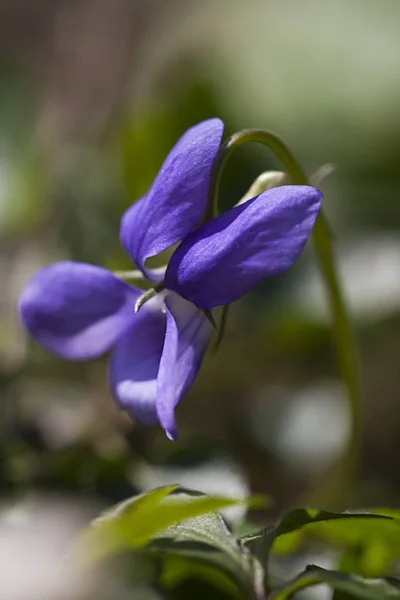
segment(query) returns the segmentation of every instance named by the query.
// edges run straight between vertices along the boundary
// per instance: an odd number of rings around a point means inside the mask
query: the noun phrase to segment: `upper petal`
[[[159,253],[181,240],[198,222],[205,208],[211,168],[220,145],[223,132],[223,122],[216,118],[204,121],[189,129],[179,140],[169,153],[148,193],[127,210],[122,219],[120,233],[121,243],[138,267],[151,279],[157,281],[160,277],[145,267],[146,259]]]
[[[165,281],[167,287],[175,291],[201,308],[208,308],[232,302],[244,294],[263,279],[281,274],[294,262],[305,245],[319,211],[322,195],[320,191],[310,186],[284,186],[271,189],[223,214],[190,233],[175,251],[168,265]]]
[[[135,316],[131,326],[117,343],[111,357],[109,372],[110,384],[118,404],[135,419],[147,425],[155,424],[158,420],[156,408],[157,386],[157,377],[164,344],[166,325],[166,316],[162,311],[163,303],[159,298],[155,298],[145,304]]]
[[[213,329],[201,310],[198,310],[195,306],[174,294],[169,294],[166,298],[165,302],[167,313],[167,325],[166,336],[158,376],[157,401],[157,410],[158,418],[168,437],[173,440],[177,440],[177,430],[174,412],[175,406],[191,386],[200,368],[205,351]]]
[[[47,349],[65,358],[81,360],[93,358],[100,355],[111,347],[130,323],[134,315],[134,303],[141,292],[121,281],[105,269],[88,264],[65,261],[44,268],[34,275],[21,295],[19,302],[19,311],[22,322],[33,337]]]

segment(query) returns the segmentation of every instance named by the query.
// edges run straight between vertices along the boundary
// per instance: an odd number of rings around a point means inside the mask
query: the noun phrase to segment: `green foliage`
[[[399,556],[400,540],[399,515],[397,511],[383,510],[376,512],[334,512],[300,509],[290,511],[270,527],[249,535],[236,539],[221,516],[217,511],[244,501],[219,497],[212,497],[176,486],[169,486],[156,489],[128,500],[112,509],[96,520],[84,535],[79,549],[86,564],[110,558],[133,550],[136,556],[154,563],[153,582],[170,592],[173,598],[185,598],[189,590],[197,590],[192,597],[206,597],[258,600],[287,600],[303,589],[323,584],[328,585],[334,592],[334,600],[371,600],[400,598],[400,582],[392,577],[391,566]],[[313,565],[277,586],[271,583],[276,581],[270,559],[272,553],[276,557],[309,551],[316,547],[322,555],[331,556],[334,548],[338,557],[338,568],[329,570]],[[260,504],[259,499],[245,500],[248,505]]]
[[[400,584],[397,580],[385,579],[367,579],[334,571],[327,570],[311,565],[306,570],[280,590],[270,596],[270,600],[286,600],[293,597],[295,593],[305,588],[325,583],[335,590],[345,593],[347,597],[362,600],[383,600],[386,598],[394,600],[400,599]]]
[[[399,532],[397,522],[389,516],[364,512],[356,513],[345,512],[341,513],[303,509],[296,509],[284,515],[276,525],[246,537],[242,538],[242,543],[249,547],[265,565],[272,547],[274,551],[287,554],[295,550],[308,534],[330,541],[335,540],[342,544],[354,543],[358,544],[364,539],[368,538],[372,531],[381,532],[386,525],[391,532]]]
[[[291,512],[282,520],[277,528],[279,532],[273,539],[273,551],[277,553],[288,554],[296,550],[310,538],[324,542],[327,547],[334,548],[344,552],[341,566],[343,570],[356,572],[370,577],[385,576],[394,561],[400,558],[400,527],[399,512],[382,509],[379,513],[375,511],[354,513],[330,513],[323,511],[306,511],[300,510]],[[301,527],[290,527],[297,520],[304,523]]]
[[[82,547],[84,554],[90,561],[105,558],[126,549],[142,547],[167,528],[183,520],[192,518],[228,507],[253,501],[220,497],[209,497],[201,494],[181,492],[170,494],[178,489],[178,485],[173,485],[159,488],[128,500],[118,505],[93,522],[92,527],[84,535],[82,541]],[[255,499],[252,504],[260,501]]]
[[[173,556],[182,557],[211,566],[227,575],[247,597],[257,597],[256,590],[263,582],[263,572],[256,558],[243,549],[231,533],[220,515],[214,512],[194,517],[170,526],[156,535],[145,551],[155,556],[169,557]],[[192,496],[192,494],[180,493],[180,500],[186,504]]]

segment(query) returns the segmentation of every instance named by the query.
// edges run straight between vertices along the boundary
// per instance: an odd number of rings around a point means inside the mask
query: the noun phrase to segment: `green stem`
[[[154,287],[144,291],[142,295],[136,300],[134,307],[134,313],[138,313],[142,306],[151,299],[157,295],[157,294],[165,289],[164,282],[160,282],[160,283],[155,285]]]
[[[148,281],[144,276],[141,271],[137,270],[133,270],[129,271],[114,271],[113,274],[117,277],[124,280],[125,281],[141,281],[146,282]]]
[[[338,488],[352,483],[357,466],[361,443],[361,420],[362,410],[357,348],[335,265],[331,238],[328,224],[322,210],[316,221],[312,234],[318,260],[329,301],[333,324],[333,333],[336,347],[339,370],[347,389],[351,420],[351,434],[349,443],[339,463],[332,472],[332,486],[323,486],[330,495],[334,490],[330,487]],[[218,197],[222,171],[228,159],[237,148],[249,142],[256,142],[265,145],[276,155],[293,179],[293,183],[299,185],[309,185],[308,179],[302,168],[288,147],[274,134],[261,130],[244,130],[233,135],[221,146],[213,166],[210,183],[208,204],[203,220],[208,220],[218,213]],[[314,495],[320,501],[329,503],[332,498],[321,498],[321,492]]]
[[[350,319],[346,307],[335,266],[329,225],[324,214],[320,213],[313,230],[313,238],[321,271],[328,294],[328,298],[333,321],[333,330],[337,350],[338,362],[341,376],[347,388],[351,426],[349,443],[339,464],[332,470],[331,479],[331,486],[315,490],[314,495],[316,503],[330,503],[334,491],[341,492],[346,492],[344,487],[352,482],[357,469],[361,447],[362,425],[362,399],[359,368],[358,353]]]
[[[202,223],[215,217],[218,213],[218,205],[219,189],[223,169],[231,154],[239,147],[250,142],[257,142],[262,144],[268,146],[281,161],[286,170],[297,184],[305,184],[307,180],[302,169],[289,149],[277,136],[268,132],[261,130],[243,130],[236,133],[226,140],[221,146],[214,162],[210,177],[209,194],[207,207],[203,216]]]

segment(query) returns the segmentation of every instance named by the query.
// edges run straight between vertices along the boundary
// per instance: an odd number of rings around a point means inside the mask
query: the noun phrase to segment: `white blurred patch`
[[[12,508],[3,509],[0,514],[0,583],[1,597],[7,600],[85,600],[92,597],[89,593],[93,590],[93,581],[74,566],[70,552],[76,535],[86,519],[84,510],[77,503],[57,502],[42,499],[34,503],[20,504]]]
[[[84,438],[87,434],[94,431],[99,418],[96,412],[96,408],[86,392],[78,386],[63,380],[30,377],[24,380],[19,387],[20,405],[21,413],[28,422],[36,422],[48,446],[53,449],[59,449],[76,443],[80,438]]]
[[[378,321],[400,311],[400,236],[379,234],[371,234],[363,238],[356,238],[336,250],[337,265],[351,313],[356,318],[362,321]],[[326,323],[331,322],[325,292],[320,274],[314,265],[310,266],[307,272],[302,274],[301,280],[294,291],[293,301],[297,309],[307,320]]]
[[[135,472],[134,477],[135,483],[146,490],[161,486],[177,483],[185,487],[211,495],[220,495],[235,498],[244,498],[250,494],[250,488],[245,474],[232,460],[216,458],[204,463],[186,468],[182,467],[154,466],[143,463]],[[244,518],[247,509],[243,506],[225,508],[221,512],[226,519],[232,523],[240,522]]]
[[[289,466],[299,471],[308,472],[315,472],[325,469],[343,449],[349,438],[350,432],[350,423],[346,401],[341,386],[335,381],[326,380],[314,385],[296,390],[284,388],[268,388],[256,396],[249,414],[250,428],[259,445],[271,451]]]

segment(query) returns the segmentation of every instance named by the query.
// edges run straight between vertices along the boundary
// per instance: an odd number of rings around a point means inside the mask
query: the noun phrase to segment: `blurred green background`
[[[266,128],[283,137],[310,174],[327,161],[336,165],[336,170],[322,185],[325,209],[331,224],[339,267],[360,345],[364,398],[363,447],[357,484],[350,498],[332,498],[333,505],[399,505],[400,393],[399,359],[400,343],[400,76],[400,4],[395,0],[329,0],[246,0],[183,1],[175,0],[93,0],[69,2],[58,0],[3,0],[0,6],[0,407],[0,486],[5,498],[40,492],[66,493],[108,504],[149,487],[177,481],[203,491],[240,495],[261,491],[273,496],[276,511],[305,501],[316,480],[322,480],[347,443],[350,428],[345,394],[338,378],[326,304],[312,245],[284,277],[266,282],[232,307],[226,335],[217,354],[209,353],[197,381],[176,412],[182,440],[175,445],[167,441],[161,428],[147,428],[134,424],[116,408],[106,383],[106,359],[77,365],[52,357],[28,339],[18,323],[15,306],[19,294],[32,274],[43,265],[67,258],[120,270],[132,268],[117,239],[122,212],[148,189],[170,147],[187,127],[213,115],[224,119],[227,135],[246,127]],[[225,210],[237,202],[261,170],[280,167],[266,150],[250,146],[233,156],[223,178],[221,205]]]

